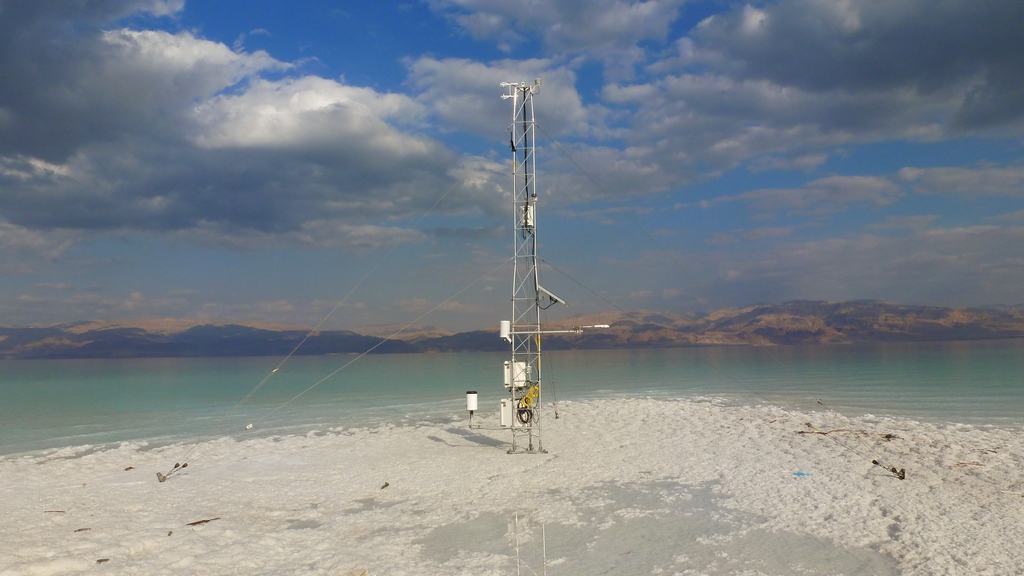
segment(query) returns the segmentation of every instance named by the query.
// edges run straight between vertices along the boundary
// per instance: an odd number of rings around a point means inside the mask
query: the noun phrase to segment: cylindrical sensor
[[[466,395],[467,409],[472,412],[478,410],[478,396],[476,391],[467,391]]]

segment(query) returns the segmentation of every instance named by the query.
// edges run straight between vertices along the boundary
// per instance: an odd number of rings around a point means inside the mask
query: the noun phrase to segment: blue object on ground
[[[810,476],[813,474],[809,472],[797,471],[798,472],[794,472],[794,476],[804,477],[806,476]]]

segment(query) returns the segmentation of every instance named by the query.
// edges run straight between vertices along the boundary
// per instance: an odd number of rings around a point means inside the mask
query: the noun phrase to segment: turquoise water
[[[237,403],[281,361],[275,358],[0,361],[0,454],[78,445],[144,440],[157,444],[227,435],[300,433],[326,427],[410,422],[463,416],[465,390],[479,391],[481,412],[495,408],[504,390],[501,385],[503,354],[463,353],[455,354],[375,355],[364,357],[287,405],[282,404],[355,358],[349,355],[293,358],[242,406]],[[727,347],[645,350],[551,352],[545,354],[546,401],[618,395],[714,396],[749,404],[768,402],[800,409],[816,409],[819,398],[833,409],[852,416],[867,413],[907,416],[915,419],[1018,426],[1024,423],[1024,339],[975,342],[770,347]]]

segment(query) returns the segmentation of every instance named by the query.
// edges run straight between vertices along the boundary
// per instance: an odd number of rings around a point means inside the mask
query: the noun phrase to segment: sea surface
[[[396,424],[465,417],[465,392],[478,391],[481,415],[495,412],[504,391],[501,381],[503,353],[454,353],[440,354],[292,357],[262,385],[258,386],[283,358],[145,359],[115,360],[0,360],[0,455],[83,445],[99,446],[143,440],[153,446],[225,436],[297,434],[328,428]],[[1018,427],[1024,424],[1024,339],[965,342],[912,343],[546,352],[543,359],[546,403],[607,396],[718,397],[739,404],[773,404],[798,410],[833,410],[849,416],[867,414],[903,416],[925,421]]]

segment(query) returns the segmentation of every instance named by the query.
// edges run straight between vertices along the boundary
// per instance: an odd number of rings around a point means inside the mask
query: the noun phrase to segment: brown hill
[[[551,334],[543,340],[546,349],[591,349],[733,345],[811,344],[871,341],[921,341],[1024,338],[1024,306],[959,309],[905,305],[872,301],[836,302],[798,301],[719,310],[698,316],[637,310],[584,315],[545,324],[549,330],[569,330],[582,325],[609,324],[609,329],[588,329],[579,334]],[[115,322],[83,322],[48,326],[0,327],[0,358],[96,358],[284,355],[290,352],[311,330],[304,326],[216,323],[199,320],[153,319]],[[445,351],[499,351],[507,349],[494,329],[453,334],[427,325],[366,327],[351,331],[318,331],[305,341],[298,354],[360,353],[372,348],[375,353]]]
[[[699,316],[640,311],[617,312],[568,318],[548,325],[564,330],[576,325],[609,324],[610,329],[586,331],[578,337],[558,338],[567,347],[592,347],[600,341],[602,347],[834,343],[868,341],[929,341],[1024,337],[1024,307],[1000,307],[969,309],[917,306],[871,301],[836,302],[794,301],[776,305],[770,304],[718,310]]]
[[[413,341],[431,338],[450,336],[455,333],[451,331],[438,328],[433,326],[420,324],[407,325],[401,324],[392,324],[390,325],[380,325],[364,326],[357,328],[351,330],[353,332],[367,336],[386,338],[396,334],[395,338],[407,341]]]

